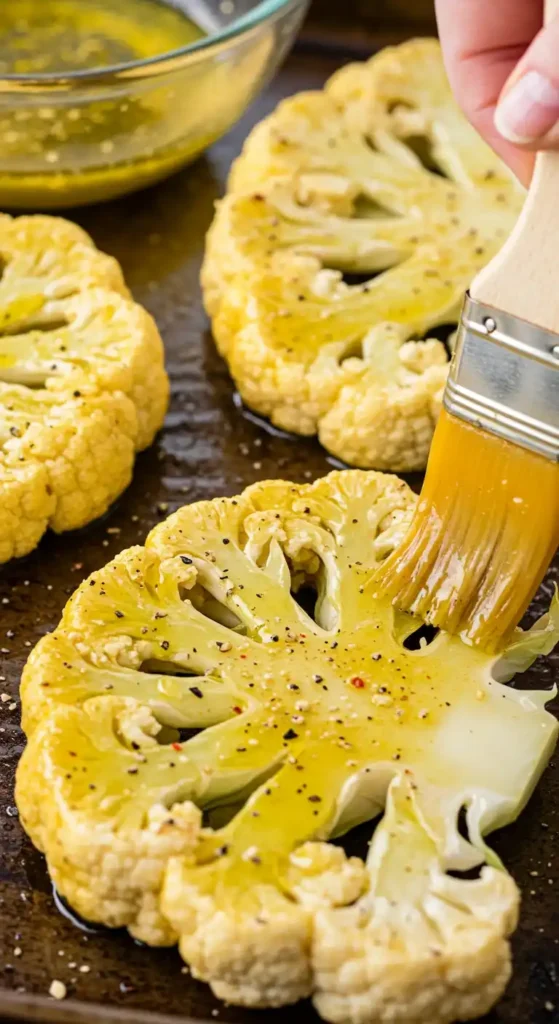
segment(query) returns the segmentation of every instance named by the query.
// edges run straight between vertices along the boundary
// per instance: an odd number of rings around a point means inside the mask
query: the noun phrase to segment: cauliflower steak
[[[0,514],[0,563],[27,553],[35,547],[48,525],[59,532],[80,527],[102,514],[131,481],[135,452],[150,444],[164,417],[168,392],[161,339],[150,315],[130,299],[117,261],[98,251],[83,230],[62,219],[38,216],[13,218],[0,214]]]
[[[516,818],[553,750],[558,725],[544,707],[549,695],[509,688],[502,682],[552,648],[559,636],[558,603],[529,633],[518,631],[513,648],[498,661],[446,634],[412,643],[419,621],[397,612],[376,588],[374,572],[403,536],[416,500],[403,481],[378,473],[346,470],[302,486],[274,480],[250,487],[241,496],[186,506],[152,531],[144,547],[130,548],[83,583],[66,606],[60,626],[37,645],[23,673],[22,704],[28,744],[19,767],[16,797],[23,825],[42,852],[58,890],[86,919],[124,927],[149,944],[178,943],[194,974],[230,1003],[277,1007],[311,995],[322,1017],[338,1024],[440,1024],[482,1016],[499,999],[511,971],[508,937],[516,925],[519,898],[515,884],[483,838],[489,831]],[[365,863],[326,841],[382,814]],[[465,810],[468,839],[458,826]],[[478,868],[474,878],[459,873]]]
[[[417,40],[381,52],[367,63],[350,65],[337,74],[322,92],[305,93],[286,100],[253,131],[231,173],[228,189],[209,233],[202,277],[206,305],[218,346],[247,405],[289,432],[318,436],[327,449],[350,464],[392,471],[423,470],[440,406],[449,362],[444,344],[435,339],[421,340],[432,328],[456,322],[463,295],[475,273],[497,252],[514,224],[522,202],[523,191],[512,175],[466,122],[452,98],[436,40]]]

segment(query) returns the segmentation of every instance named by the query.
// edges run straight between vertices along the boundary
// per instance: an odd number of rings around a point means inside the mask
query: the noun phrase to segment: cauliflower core
[[[18,770],[17,801],[23,825],[47,859],[56,887],[85,918],[127,928],[148,944],[178,943],[194,974],[230,1003],[277,1007],[311,995],[324,1019],[342,1024],[442,1024],[481,1016],[500,997],[510,973],[509,935],[516,925],[518,890],[482,836],[517,817],[556,742],[557,722],[543,709],[547,695],[511,689],[498,682],[552,647],[559,634],[557,609],[527,635],[518,631],[513,650],[499,662],[441,632],[431,644],[410,642],[419,621],[397,612],[375,588],[375,570],[403,536],[416,498],[397,477],[347,470],[301,487],[277,480],[252,486],[239,497],[186,506],[150,534],[145,547],[131,548],[83,583],[67,605],[60,626],[37,645],[25,669],[22,686],[24,725],[29,741]],[[382,814],[365,863],[326,841]],[[478,867],[477,878],[458,877],[455,873]],[[465,809],[468,839],[457,826]]]
[[[436,40],[417,40],[381,52],[367,63],[347,66],[328,83],[324,92],[306,93],[287,100],[252,133],[231,173],[227,197],[220,203],[209,235],[202,281],[216,341],[247,404],[282,428],[302,434],[317,434],[326,448],[350,464],[399,471],[424,469],[447,374],[447,352],[440,340],[419,341],[432,328],[456,321],[465,289],[477,271],[496,253],[515,223],[523,192],[512,174],[473,131],[454,104]]]
[[[0,562],[29,553],[49,525],[58,532],[80,527],[103,513],[131,480],[135,451],[147,446],[162,423],[167,403],[168,385],[163,363],[162,342],[149,314],[130,300],[118,262],[97,250],[85,232],[67,221],[43,216],[14,218],[0,214],[0,516]]]

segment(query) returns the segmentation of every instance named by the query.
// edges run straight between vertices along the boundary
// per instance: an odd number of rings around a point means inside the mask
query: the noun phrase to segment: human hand
[[[559,149],[559,15],[543,29],[543,0],[436,0],[439,29],[447,71],[459,103],[474,126],[527,185],[531,177],[535,151],[542,149]]]

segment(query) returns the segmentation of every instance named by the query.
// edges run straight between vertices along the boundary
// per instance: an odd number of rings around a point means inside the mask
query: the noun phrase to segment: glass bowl
[[[107,200],[158,181],[194,159],[239,119],[255,96],[266,85],[291,47],[308,5],[308,0],[180,0],[180,6],[208,34],[188,45],[157,56],[97,69],[60,73],[0,74],[0,207],[15,209],[59,209]]]

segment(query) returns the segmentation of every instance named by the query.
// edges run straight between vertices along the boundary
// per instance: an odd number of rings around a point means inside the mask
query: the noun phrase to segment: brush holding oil
[[[441,415],[431,449],[426,478],[412,526],[404,542],[385,563],[378,578],[384,590],[398,606],[487,649],[496,650],[511,641],[514,630],[535,593],[559,545],[559,338],[530,322],[467,295]]]
[[[521,217],[503,249],[474,280],[465,301],[439,423],[436,428],[424,484],[410,529],[403,542],[382,566],[376,580],[395,605],[488,650],[500,650],[511,640],[515,629],[531,601],[559,545],[559,276],[557,255],[559,243],[559,150],[537,154],[533,178]],[[559,0],[544,0],[545,23],[559,16]]]
[[[559,544],[559,277],[557,256],[559,240],[559,152],[539,152],[526,203],[514,231],[499,254],[474,280],[464,305],[441,415],[432,444],[425,482],[410,530],[401,545],[384,563],[376,580],[397,606],[488,650],[499,650],[507,644],[541,582]],[[559,13],[559,0],[545,0],[546,22]]]
[[[266,5],[241,0],[71,0],[0,0],[0,204],[3,208],[54,209],[103,200],[149,185],[194,159],[238,119],[289,48],[305,10],[306,0],[276,0]]]

